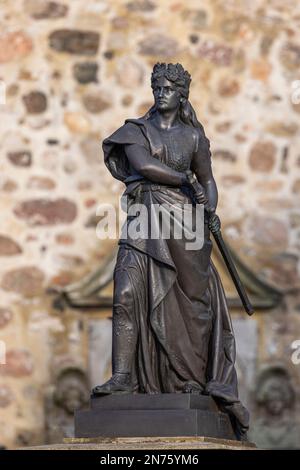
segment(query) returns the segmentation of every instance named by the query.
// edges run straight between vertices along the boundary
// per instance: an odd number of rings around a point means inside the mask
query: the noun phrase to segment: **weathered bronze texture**
[[[154,204],[167,206],[171,214],[171,234],[170,238],[120,237],[119,250],[114,272],[113,323],[113,376],[108,382],[93,389],[93,395],[144,393],[148,394],[177,393],[206,394],[215,399],[221,411],[228,413],[238,439],[245,439],[249,420],[249,413],[239,400],[235,367],[235,340],[222,283],[211,259],[212,243],[209,232],[217,233],[220,229],[220,221],[215,212],[218,200],[218,193],[211,166],[210,144],[191,104],[188,99],[191,77],[180,64],[155,64],[152,75],[154,105],[142,118],[125,120],[125,124],[103,142],[105,163],[113,177],[123,181],[127,186],[124,195],[128,197],[130,204],[140,203],[150,210]],[[187,234],[178,240],[174,235],[174,226],[178,221],[172,209],[175,204],[184,211],[186,206],[195,214],[197,202],[209,204],[210,210],[204,213],[204,242],[201,249],[187,250],[185,245],[189,240]],[[196,201],[188,176],[189,170],[194,173],[199,184]],[[125,226],[129,228],[135,219],[128,215]]]

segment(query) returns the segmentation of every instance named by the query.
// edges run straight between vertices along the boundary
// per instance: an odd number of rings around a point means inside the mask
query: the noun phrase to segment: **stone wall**
[[[192,75],[191,100],[211,142],[214,173],[219,189],[219,211],[227,238],[258,276],[286,292],[285,305],[277,312],[258,314],[255,320],[258,340],[253,364],[254,370],[263,362],[282,360],[291,372],[295,385],[300,382],[300,367],[291,362],[291,343],[300,337],[299,258],[300,236],[300,140],[299,133],[300,5],[297,0],[226,0],[177,0],[60,0],[0,0],[0,106],[1,118],[0,141],[0,221],[0,339],[6,344],[6,365],[0,365],[0,443],[10,447],[44,442],[45,416],[43,405],[47,391],[64,364],[89,369],[89,323],[105,321],[109,312],[91,314],[68,309],[62,312],[53,308],[49,288],[67,285],[94,269],[116,243],[98,240],[95,233],[95,210],[98,202],[117,202],[124,186],[111,178],[103,163],[100,143],[102,139],[122,124],[125,118],[141,116],[151,105],[150,73],[155,62],[181,62]],[[109,362],[103,350],[102,374],[109,374]],[[98,323],[95,338],[100,335]]]

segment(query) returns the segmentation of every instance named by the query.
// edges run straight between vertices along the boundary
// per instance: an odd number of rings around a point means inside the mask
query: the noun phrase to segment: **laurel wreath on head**
[[[162,77],[164,77],[171,82],[174,83],[180,94],[186,98],[188,98],[189,93],[189,89],[191,81],[191,75],[184,69],[182,65],[178,63],[176,64],[157,63],[154,67],[151,77],[151,84],[152,88],[154,88],[157,80]]]

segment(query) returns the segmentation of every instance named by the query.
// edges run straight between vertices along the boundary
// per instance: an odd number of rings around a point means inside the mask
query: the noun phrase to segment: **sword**
[[[222,236],[221,229],[216,232],[212,232],[217,245],[220,251],[235,286],[240,298],[246,313],[250,316],[254,313],[254,309],[249,300],[248,296],[242,283],[231,256]],[[204,190],[191,171],[187,171],[186,174],[191,187],[192,187],[196,201],[201,204],[205,203],[204,204],[204,209],[210,214],[214,213],[214,209],[209,205],[206,197],[203,203],[203,195],[205,196]]]

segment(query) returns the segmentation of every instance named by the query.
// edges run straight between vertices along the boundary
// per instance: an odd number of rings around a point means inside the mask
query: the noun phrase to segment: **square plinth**
[[[77,411],[75,415],[75,437],[79,438],[108,437],[150,437],[159,436],[163,437],[186,436],[201,436],[226,439],[236,439],[229,416],[219,411],[217,405],[211,397],[198,395],[179,394],[140,394],[110,395],[92,398],[90,409]]]

